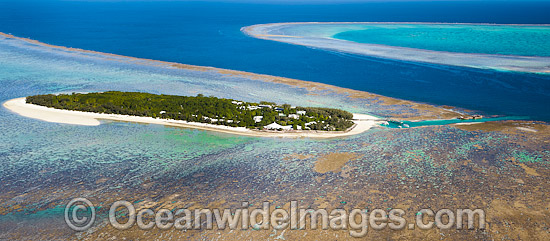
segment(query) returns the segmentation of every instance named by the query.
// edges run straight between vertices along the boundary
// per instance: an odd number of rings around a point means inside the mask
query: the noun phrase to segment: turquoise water
[[[284,140],[265,138],[246,137],[206,131],[180,128],[169,128],[159,125],[144,125],[132,123],[105,121],[99,126],[93,127],[49,123],[20,116],[0,107],[0,178],[1,190],[20,192],[33,188],[56,187],[64,188],[80,182],[96,186],[95,182],[103,177],[109,180],[100,185],[115,189],[137,185],[150,178],[181,179],[199,170],[224,165],[228,162],[256,162],[259,155],[267,155],[266,161],[278,161],[281,154],[318,148],[322,150],[331,143],[309,140]],[[224,75],[213,71],[193,71],[162,66],[141,65],[132,63],[107,60],[102,55],[58,50],[34,45],[18,40],[0,38],[0,103],[12,98],[49,93],[118,90],[185,95],[201,94],[257,102],[263,100],[296,105],[325,106],[340,108],[356,113],[374,112],[383,116],[402,110],[393,106],[365,106],[360,99],[350,99],[345,96],[315,91],[315,96],[305,89],[239,76]],[[14,199],[2,205],[9,206],[21,202]],[[33,208],[46,204],[38,202]]]
[[[530,56],[550,56],[550,26],[521,26],[499,25],[456,25],[434,24],[374,24],[370,25],[360,25],[361,30],[356,30],[346,31],[333,35],[334,38],[356,42],[422,49],[440,51],[467,53],[475,53],[509,55]]]
[[[390,121],[388,125],[382,125],[390,128],[408,128],[428,126],[436,126],[453,124],[464,123],[478,123],[494,121],[515,120],[526,120],[530,117],[514,117],[510,116],[508,117],[504,117],[486,118],[467,120],[454,119],[442,120],[437,120],[415,121]]]
[[[20,213],[0,214],[0,240],[14,240],[10,234],[41,235],[48,231],[76,239],[64,223],[60,207],[74,197],[87,196],[96,204],[115,199],[141,200],[148,198],[161,199],[176,193],[184,195],[180,200],[201,203],[225,197],[230,201],[313,200],[331,193],[355,207],[367,200],[351,191],[375,185],[381,188],[421,185],[425,182],[450,184],[464,175],[446,164],[479,159],[480,153],[472,149],[471,139],[475,137],[476,143],[485,147],[487,160],[504,160],[515,154],[525,160],[550,160],[550,151],[521,150],[520,141],[497,133],[471,133],[446,126],[403,130],[377,127],[362,134],[341,139],[322,140],[243,137],[205,131],[121,122],[107,122],[94,127],[50,123],[23,117],[0,108],[0,212],[16,205],[24,207]],[[512,109],[548,116],[544,106],[547,102],[548,77],[472,71],[454,68],[446,69],[362,60],[248,38],[239,32],[239,27],[262,22],[319,20],[323,16],[316,8],[310,16],[295,10],[295,19],[285,7],[272,18],[262,13],[259,6],[252,9],[258,15],[236,14],[227,8],[204,8],[188,10],[185,6],[162,8],[154,3],[102,3],[103,9],[87,5],[99,3],[59,1],[58,5],[40,6],[57,1],[35,1],[38,7],[0,7],[3,31],[49,43],[135,56],[244,70],[324,82],[364,90],[391,91],[385,93],[409,99],[419,96],[438,101],[437,95],[456,104],[471,102],[497,107],[520,106]],[[243,77],[223,75],[213,71],[199,72],[110,61],[94,55],[52,50],[11,40],[0,39],[0,102],[16,97],[57,92],[117,90],[186,95],[202,94],[251,101],[267,100],[283,103],[341,108],[358,113],[374,113],[381,116],[412,111],[398,106],[382,106],[317,90],[313,91]],[[362,157],[347,163],[352,175],[351,180],[329,172],[320,183],[319,175],[312,171],[317,156],[336,152],[352,152]],[[340,13],[343,17],[322,20],[363,20],[365,13],[355,14],[355,19],[329,5],[325,13]],[[287,158],[292,154],[311,155],[306,159]],[[504,176],[508,170],[499,163],[496,169]],[[414,13],[412,19],[420,14],[406,7],[403,13]],[[406,150],[423,157],[419,162],[417,157],[401,150]],[[401,178],[387,180],[398,172]],[[419,183],[407,181],[420,176]],[[377,21],[385,21],[386,11]],[[484,102],[475,96],[488,96]],[[156,8],[164,11],[141,11]],[[375,180],[376,173],[383,177]]]

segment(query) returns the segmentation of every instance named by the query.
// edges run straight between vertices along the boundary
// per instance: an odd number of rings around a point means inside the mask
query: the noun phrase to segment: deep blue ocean
[[[389,21],[489,23],[550,24],[550,2],[499,1],[477,2],[424,2],[329,4],[316,5],[300,4],[288,5],[241,3],[165,1],[158,2],[136,1],[26,1],[0,0],[0,32],[30,38],[51,44],[137,57],[247,71],[325,83],[399,98],[436,104],[456,106],[492,114],[527,116],[540,120],[550,120],[550,75],[511,73],[456,67],[401,62],[335,53],[248,37],[240,31],[241,27],[262,23],[308,21]]]

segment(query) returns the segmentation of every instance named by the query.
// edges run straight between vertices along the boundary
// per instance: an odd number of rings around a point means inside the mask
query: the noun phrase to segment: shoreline
[[[285,33],[278,30],[276,34],[271,32],[288,26],[305,25],[342,25],[381,24],[414,24],[437,25],[465,25],[512,26],[517,26],[548,27],[549,25],[493,24],[471,23],[449,23],[395,22],[290,22],[286,23],[273,23],[252,25],[241,28],[241,32],[251,37],[290,44],[316,48],[324,50],[348,53],[377,58],[397,60],[402,61],[473,68],[528,73],[545,75],[550,74],[550,57],[538,56],[503,55],[495,54],[473,53],[466,53],[430,50],[377,44],[362,43],[332,38],[332,36],[317,37],[313,36],[285,35]]]
[[[228,126],[168,119],[160,119],[149,117],[96,113],[58,109],[26,103],[26,97],[7,100],[1,105],[5,108],[19,115],[48,122],[88,126],[97,126],[101,124],[100,120],[108,120],[139,123],[142,124],[155,124],[168,126],[188,128],[218,132],[238,135],[260,137],[297,138],[305,138],[324,139],[351,136],[365,132],[379,123],[380,119],[376,117],[364,114],[354,114],[353,122],[356,124],[346,131],[334,131],[330,132],[316,131],[287,131],[289,132],[249,130],[244,127],[232,127]]]

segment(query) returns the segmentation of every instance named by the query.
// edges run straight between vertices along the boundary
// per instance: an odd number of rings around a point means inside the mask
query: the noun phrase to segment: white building
[[[298,119],[301,117],[297,114],[289,114],[288,117],[294,119]]]
[[[272,123],[266,126],[263,127],[270,130],[280,130],[278,129],[287,130],[292,130],[292,126],[289,125],[285,126],[280,125],[274,122],[275,123]]]
[[[283,117],[287,116],[283,113],[279,113],[278,116]]]
[[[305,126],[308,126],[312,124],[317,124],[317,122],[313,121],[311,122],[305,123]]]
[[[254,116],[253,119],[256,123],[261,122],[263,118],[263,116]]]
[[[306,113],[306,111],[297,111],[297,114],[300,115],[305,115]]]

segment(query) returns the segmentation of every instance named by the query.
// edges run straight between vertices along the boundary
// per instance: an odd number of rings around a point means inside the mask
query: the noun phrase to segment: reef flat
[[[61,239],[106,240],[124,236],[130,239],[209,239],[232,240],[255,239],[273,240],[322,239],[350,240],[347,230],[337,231],[288,229],[284,231],[245,229],[233,230],[140,230],[136,228],[119,230],[105,224],[108,208],[98,210],[98,220],[89,232],[75,232],[68,228],[63,219],[63,206],[76,197],[86,197],[95,204],[106,207],[118,200],[127,200],[135,204],[138,210],[145,208],[237,208],[245,200],[252,207],[260,207],[263,201],[286,208],[290,200],[299,200],[300,207],[352,209],[400,208],[406,211],[406,220],[414,220],[416,212],[422,208],[480,208],[486,210],[488,226],[485,230],[434,230],[368,231],[367,239],[437,239],[451,235],[453,240],[476,239],[498,239],[549,240],[547,190],[550,189],[550,131],[548,123],[524,120],[483,123],[472,125],[427,126],[418,128],[394,129],[375,126],[371,130],[352,136],[328,140],[265,138],[232,135],[209,131],[112,121],[106,121],[98,126],[79,126],[45,122],[20,116],[0,107],[0,177],[0,239]],[[251,101],[270,100],[297,105],[334,107],[357,113],[411,120],[455,118],[471,111],[407,101],[319,83],[219,69],[140,59],[53,46],[5,35],[0,38],[0,101],[38,94],[104,91],[108,90],[141,91],[166,94],[191,95],[203,94]]]
[[[510,54],[496,54],[501,52],[477,53],[475,51],[466,53],[454,51],[452,42],[449,38],[439,42],[447,44],[435,50],[422,49],[422,46],[432,46],[436,44],[420,45],[424,41],[421,37],[428,34],[435,29],[439,30],[459,26],[465,28],[447,35],[450,36],[457,33],[472,33],[474,27],[484,27],[487,34],[507,27],[506,31],[510,31],[510,36],[515,36],[520,39],[532,39],[535,43],[515,43],[515,45],[536,46],[547,46],[544,42],[550,32],[550,25],[507,25],[473,24],[419,23],[380,23],[358,22],[305,22],[303,23],[275,23],[254,25],[242,28],[243,32],[253,37],[333,51],[395,60],[457,66],[504,71],[512,71],[543,74],[550,74],[550,56],[536,56],[537,53],[544,53],[538,48],[532,47],[531,52],[517,51]],[[371,34],[376,36],[382,28],[387,32],[391,31],[398,32],[413,29],[419,25],[422,29],[407,35],[418,34],[417,38],[406,43],[378,38],[365,38]],[[504,47],[503,53],[506,53],[506,46],[499,47],[499,43],[502,39],[511,40],[495,34],[482,41],[489,41],[496,51]],[[537,28],[540,32],[534,31],[530,32],[534,37],[520,31],[526,28]],[[388,34],[387,39],[391,36],[397,39],[405,39],[406,36],[395,36]],[[469,39],[467,35],[463,34],[459,40],[463,42]],[[408,47],[390,45],[393,43],[404,44]],[[366,42],[347,41],[365,39]],[[529,56],[517,55],[523,53]],[[436,35],[430,39],[437,39]],[[494,30],[490,28],[499,28]]]

